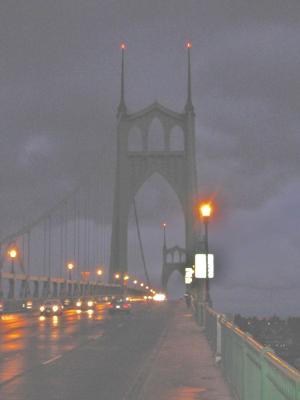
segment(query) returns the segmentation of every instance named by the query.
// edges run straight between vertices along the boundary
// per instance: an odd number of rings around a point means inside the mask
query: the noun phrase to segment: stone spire
[[[126,108],[124,93],[124,55],[126,47],[125,43],[122,42],[120,46],[122,54],[121,71],[121,89],[120,102],[118,108],[118,116],[122,113],[126,114],[127,109]]]
[[[192,102],[191,83],[191,65],[190,52],[192,47],[192,43],[191,42],[187,42],[186,44],[188,60],[188,65],[187,82],[187,99],[185,107],[185,111],[188,112],[193,112],[194,110]]]
[[[166,226],[167,226],[165,222],[163,224],[163,250],[165,251],[167,247],[166,240]]]

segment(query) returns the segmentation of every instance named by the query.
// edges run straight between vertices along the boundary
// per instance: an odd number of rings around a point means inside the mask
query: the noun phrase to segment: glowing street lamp
[[[67,264],[67,268],[69,273],[69,280],[72,280],[72,270],[73,270],[75,266],[74,267],[74,263],[70,262]]]
[[[137,285],[138,283],[137,279],[136,281],[135,279],[133,282],[134,285]]]
[[[144,287],[144,283],[140,283],[140,286],[143,287]]]
[[[118,273],[117,272],[114,276],[114,277],[116,280],[120,279],[120,274]]]
[[[100,268],[99,267],[96,271],[96,275],[97,275],[99,281],[100,281],[103,274],[103,270]]]
[[[208,245],[208,223],[211,217],[213,211],[212,207],[210,203],[207,202],[205,203],[200,204],[199,209],[200,216],[204,224],[205,232],[204,238],[205,246],[206,264],[206,268],[205,289],[205,300],[206,302],[210,302],[209,286],[208,271],[208,252],[209,254]]]
[[[13,274],[15,273],[14,268],[14,261],[16,258],[18,254],[18,253],[16,248],[11,248],[8,252],[9,255],[11,259],[11,273]]]
[[[211,216],[213,209],[212,211],[212,207],[210,203],[204,203],[199,206],[199,208],[200,216],[205,220],[209,219]]]

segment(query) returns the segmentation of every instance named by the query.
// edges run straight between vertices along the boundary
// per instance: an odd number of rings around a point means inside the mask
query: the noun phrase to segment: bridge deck
[[[152,365],[151,372],[143,388],[143,396],[140,397],[146,400],[152,400],[156,399],[165,400],[231,400],[230,391],[218,367],[216,367],[211,349],[204,334],[194,321],[190,312],[187,312],[183,304],[179,303],[176,309],[174,316],[168,326]]]

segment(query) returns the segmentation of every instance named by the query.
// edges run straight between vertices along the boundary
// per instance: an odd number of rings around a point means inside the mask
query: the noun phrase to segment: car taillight
[[[129,304],[125,304],[124,303],[123,308],[127,308],[125,309],[129,308]]]

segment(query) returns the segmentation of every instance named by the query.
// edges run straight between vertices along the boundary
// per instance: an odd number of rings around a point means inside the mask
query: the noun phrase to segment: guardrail
[[[225,376],[231,387],[234,395],[240,400],[300,400],[300,372],[295,369],[275,355],[271,348],[263,346],[252,338],[252,336],[242,331],[231,322],[227,320],[224,315],[216,313],[213,309],[206,307],[204,310],[205,331],[208,339],[216,355],[216,359],[221,362],[221,367]]]
[[[125,288],[116,284],[104,284],[99,281],[77,280],[70,280],[62,278],[58,278],[43,276],[31,276],[23,274],[15,274],[7,272],[0,271],[0,301],[24,300],[30,298],[34,299],[74,297],[105,295],[110,294],[120,294]],[[141,288],[126,286],[126,289],[129,294],[142,293],[147,294],[146,290]]]
[[[124,287],[116,284],[104,284],[99,281],[75,280],[43,276],[31,276],[23,274],[14,274],[7,272],[0,271],[0,312],[15,312],[27,310],[27,302],[31,303],[30,309],[38,304],[48,298],[73,299],[81,297],[85,298],[91,296],[96,297],[116,295],[124,295]],[[147,295],[147,290],[136,287],[126,286],[126,294],[132,296]]]

